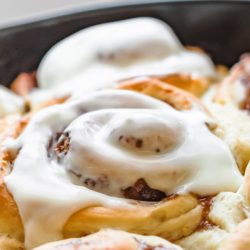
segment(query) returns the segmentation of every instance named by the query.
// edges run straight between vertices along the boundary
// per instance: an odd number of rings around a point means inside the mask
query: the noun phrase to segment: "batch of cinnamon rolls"
[[[183,46],[169,26],[160,20],[144,17],[98,25],[79,31],[56,44],[45,54],[36,72],[22,73],[12,82],[9,89],[1,86],[0,94],[0,250],[223,250],[250,250],[250,140],[250,55],[244,54],[231,69],[213,64],[208,54],[199,48]]]

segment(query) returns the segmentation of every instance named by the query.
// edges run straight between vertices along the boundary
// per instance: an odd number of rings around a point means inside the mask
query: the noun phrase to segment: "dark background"
[[[202,47],[211,55],[213,60],[217,63],[225,64],[229,66],[236,62],[241,54],[250,50],[250,1],[162,1],[153,1],[142,4],[136,4],[136,0],[133,5],[120,4],[116,6],[107,6],[101,9],[83,10],[78,10],[77,12],[25,24],[0,30],[0,83],[6,85],[10,83],[17,74],[23,71],[31,71],[36,69],[44,53],[54,44],[66,36],[85,27],[100,23],[123,19],[140,16],[152,16],[164,20],[173,28],[177,35],[185,45],[192,45]]]

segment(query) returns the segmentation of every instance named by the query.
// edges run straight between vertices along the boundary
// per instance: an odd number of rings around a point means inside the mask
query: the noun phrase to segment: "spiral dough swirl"
[[[144,95],[130,91],[120,90],[106,90],[92,93],[82,98],[51,107],[36,114],[20,137],[15,141],[9,142],[8,148],[15,157],[14,167],[12,172],[6,179],[7,186],[17,202],[25,228],[27,249],[46,242],[61,238],[60,232],[66,220],[75,212],[82,208],[96,204],[112,207],[129,207],[133,201],[125,198],[158,201],[169,195],[179,192],[191,192],[200,195],[207,195],[217,193],[221,191],[236,191],[241,182],[241,178],[229,149],[223,142],[210,132],[206,125],[207,119],[205,115],[199,111],[194,110],[184,111],[177,111],[165,103]]]

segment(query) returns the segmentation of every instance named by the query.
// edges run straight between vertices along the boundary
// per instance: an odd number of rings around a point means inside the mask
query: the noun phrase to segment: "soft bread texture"
[[[247,114],[239,110],[235,107],[231,105],[207,104],[207,108],[208,108],[210,112],[217,121],[218,125],[214,131],[216,135],[222,138],[229,146],[234,155],[238,166],[241,172],[244,173],[247,165],[250,159],[250,116]]]
[[[209,214],[208,216],[211,221],[216,225],[217,225],[222,229],[228,232],[232,232],[240,222],[248,218],[248,208],[246,202],[245,202],[243,197],[239,194],[230,192],[223,192],[221,193],[220,193],[213,199]]]
[[[222,241],[229,234],[225,231],[216,227],[214,227],[214,228],[206,230],[198,231],[189,236],[182,239],[176,242],[176,243],[182,247],[186,250],[217,250]]]
[[[175,250],[182,250],[182,248],[158,237],[152,236],[144,236],[133,234],[127,233],[122,231],[114,230],[103,230],[94,234],[85,237],[76,239],[70,239],[51,243],[38,247],[33,250],[76,250],[74,249],[83,250],[91,250],[89,249],[98,250],[102,250],[106,249],[113,250],[129,250],[152,249]]]
[[[208,218],[211,224],[208,228],[204,228],[195,232],[189,236],[175,242],[182,246],[186,250],[217,250],[221,243],[230,233],[234,232],[236,228],[240,223],[248,218],[248,207],[244,199],[240,194],[229,192],[222,192],[213,198],[208,215]]]
[[[23,243],[13,238],[8,236],[9,235],[0,235],[0,249],[3,250],[24,250],[24,248]]]
[[[64,226],[63,233],[65,238],[78,237],[98,231],[103,228],[112,228],[121,229],[129,232],[147,235],[156,235],[171,240],[176,240],[192,233],[199,224],[202,218],[202,208],[199,204],[197,199],[189,194],[185,196],[181,196],[167,201],[152,205],[148,204],[142,204],[134,205],[132,210],[120,209],[116,209],[101,207],[90,207],[82,210],[72,215]]]
[[[218,249],[219,250],[249,250],[250,248],[250,219],[247,219],[240,223],[234,231],[225,238]]]

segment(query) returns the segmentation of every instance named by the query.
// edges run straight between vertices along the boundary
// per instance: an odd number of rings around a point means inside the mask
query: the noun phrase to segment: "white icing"
[[[65,95],[112,87],[116,81],[129,77],[145,75],[159,75],[171,73],[189,73],[195,76],[204,76],[212,77],[216,74],[211,60],[206,54],[187,50],[182,45],[170,27],[166,23],[153,18],[145,17],[143,18],[137,18],[116,22],[98,25],[82,30],[74,34],[59,42],[48,51],[40,63],[37,74],[39,87],[50,91],[45,91],[46,94],[42,95],[38,92],[31,96],[31,100],[35,103],[40,99]]]
[[[119,190],[132,184],[139,178],[144,178],[150,186],[164,191],[168,194],[176,192],[192,192],[202,195],[214,194],[223,191],[236,191],[242,181],[242,177],[226,144],[210,132],[205,124],[206,119],[203,114],[196,110],[182,112],[176,111],[167,104],[147,96],[124,90],[108,90],[91,93],[80,99],[46,109],[36,114],[18,139],[10,142],[6,145],[11,152],[17,155],[12,173],[5,178],[6,184],[17,203],[25,227],[25,244],[28,250],[43,243],[61,239],[62,227],[71,215],[82,208],[95,204],[104,206],[133,208],[131,201],[117,197],[110,196],[90,190],[82,185],[72,175],[69,169],[81,173],[87,174],[93,178],[97,177],[102,173],[112,180],[112,185],[108,188],[103,188],[103,192],[121,196]],[[71,139],[68,153],[58,161],[52,157],[48,157],[47,149],[52,135],[63,130],[68,133]],[[132,144],[119,141],[120,135],[145,138],[145,148],[138,149]],[[162,152],[155,152],[155,146],[159,147]]]
[[[20,97],[16,95],[5,87],[1,85],[0,86],[0,118],[10,114],[21,113],[23,110],[24,106],[24,102],[21,97]]]

